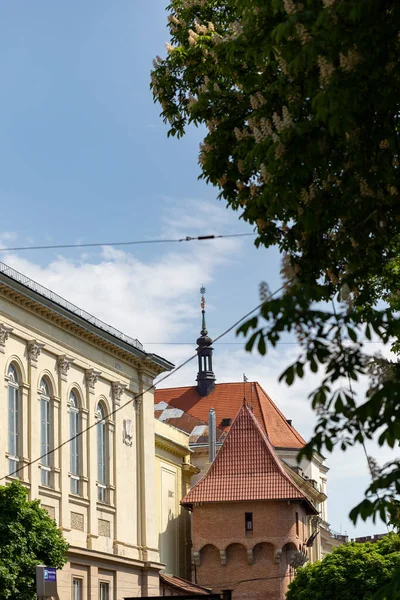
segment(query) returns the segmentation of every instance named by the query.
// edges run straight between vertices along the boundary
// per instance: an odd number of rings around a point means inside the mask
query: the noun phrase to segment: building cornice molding
[[[165,437],[160,434],[156,432],[155,435],[155,446],[159,448],[169,452],[175,455],[180,457],[184,457],[192,453],[189,448]]]
[[[140,559],[129,558],[125,556],[116,555],[111,553],[106,553],[91,549],[87,549],[75,546],[69,546],[68,552],[68,556],[79,557],[85,558],[92,562],[98,562],[102,564],[109,564],[132,566],[142,569],[154,568],[155,570],[159,571],[162,567],[161,563],[148,562],[139,560]]]
[[[324,502],[327,498],[326,494],[316,489],[311,482],[306,480],[300,475],[293,470],[288,464],[283,461],[281,461],[284,468],[290,477],[296,484],[313,503],[313,504],[320,503]]]
[[[138,369],[144,368],[153,377],[173,368],[173,364],[157,355],[150,355],[141,350],[127,347],[130,346],[122,340],[114,339],[112,335],[99,330],[93,325],[76,316],[59,306],[50,307],[51,301],[43,298],[36,299],[37,294],[10,279],[15,286],[1,281],[2,275],[0,272],[0,294],[15,304],[46,320],[93,345],[101,348]]]

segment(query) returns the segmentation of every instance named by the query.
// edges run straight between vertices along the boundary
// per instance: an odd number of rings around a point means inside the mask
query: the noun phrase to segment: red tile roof
[[[228,431],[229,427],[222,427],[222,419],[227,418],[234,420],[243,402],[244,390],[244,383],[223,383],[217,384],[212,392],[207,396],[203,397],[198,394],[196,386],[160,389],[155,390],[155,403],[165,402],[169,405],[178,408],[207,423],[209,408],[215,408],[217,419],[217,427]],[[252,383],[248,382],[246,386],[246,396],[248,403],[252,405],[255,416],[274,447],[300,449],[305,445],[305,441],[293,426],[289,425],[285,417],[268,395],[257,382]],[[174,425],[179,428],[179,424]]]
[[[160,572],[159,574],[161,583],[164,587],[171,588],[171,587],[182,592],[186,594],[207,595],[211,595],[211,589],[205,587],[178,577],[176,576]]]
[[[291,479],[282,466],[271,443],[257,421],[255,416],[247,404],[243,403],[241,408],[231,427],[224,443],[207,473],[188,493],[182,501],[182,505],[192,505],[198,503],[267,500],[286,500],[290,499],[304,501],[312,513],[316,512],[308,499],[300,489]]]

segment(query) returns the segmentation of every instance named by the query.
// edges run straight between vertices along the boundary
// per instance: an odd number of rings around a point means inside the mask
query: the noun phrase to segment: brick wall
[[[302,505],[296,502],[279,501],[259,502],[219,503],[194,506],[192,523],[196,578],[198,583],[212,588],[215,593],[225,588],[233,589],[233,598],[236,600],[248,598],[254,600],[282,600],[293,572],[288,563],[294,550],[302,548],[307,536],[306,514]],[[253,513],[253,532],[245,532],[245,513]],[[238,583],[246,579],[254,580],[248,582]],[[298,529],[296,525],[296,512],[298,516]]]

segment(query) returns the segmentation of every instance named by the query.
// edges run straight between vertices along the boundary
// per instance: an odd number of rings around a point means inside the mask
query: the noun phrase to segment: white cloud
[[[30,258],[5,252],[1,260],[125,333],[145,342],[167,342],[178,339],[188,339],[186,331],[193,328],[193,323],[199,321],[199,309],[192,299],[197,296],[200,285],[212,282],[216,295],[221,284],[218,280],[221,269],[233,264],[240,266],[243,245],[240,239],[225,239],[215,241],[181,243],[178,248],[174,245],[160,244],[154,254],[150,252],[145,258],[138,259],[127,251],[106,247],[99,253],[82,253],[78,259],[73,260],[60,255],[47,264],[39,264],[39,255],[30,254]],[[307,438],[312,434],[315,418],[308,401],[308,395],[318,384],[318,377],[310,373],[291,387],[278,383],[278,378],[284,368],[296,358],[298,350],[296,346],[282,344],[264,357],[245,352],[242,346],[243,338],[237,338],[238,345],[215,344],[214,365],[218,382],[240,381],[244,372],[250,381],[258,381],[303,436]],[[346,516],[353,505],[360,500],[369,480],[367,464],[361,448],[357,448],[344,453],[337,451],[327,457],[331,469],[329,477],[330,517],[334,527],[352,530]],[[164,199],[168,215],[162,218],[162,235],[164,239],[214,233],[238,232],[237,218],[218,205],[190,200],[180,202]],[[179,365],[196,351],[194,345],[148,345],[145,350],[160,354]],[[195,360],[164,382],[163,387],[195,384],[197,361]],[[368,443],[368,453],[377,458],[381,464],[394,457],[392,451],[380,448],[374,443]],[[0,246],[15,244],[15,235],[8,233],[0,235]],[[359,535],[374,531],[373,525],[369,523],[357,528]],[[219,335],[222,331],[212,331],[213,336]]]
[[[99,254],[83,254],[80,260],[71,260],[60,255],[45,266],[12,253],[4,253],[3,260],[7,264],[101,319],[128,334],[141,340],[163,342],[185,330],[188,322],[199,311],[192,301],[201,284],[210,282],[216,275],[219,268],[229,262],[242,246],[236,238],[211,242],[191,242],[180,245],[178,251],[174,245],[160,245],[160,252],[147,260],[140,260],[125,251],[105,246]],[[190,205],[189,212],[193,231],[197,222],[197,235],[204,231],[205,209],[200,210],[200,218],[196,219],[194,207]],[[169,217],[169,228],[175,223],[178,230],[185,219],[185,213],[181,206],[180,214],[175,213],[176,221]],[[214,210],[214,215],[220,214]]]

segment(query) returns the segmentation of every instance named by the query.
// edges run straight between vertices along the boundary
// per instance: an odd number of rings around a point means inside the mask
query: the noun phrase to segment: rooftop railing
[[[85,321],[115,337],[135,348],[143,351],[143,346],[138,340],[126,335],[117,329],[107,324],[86,311],[78,307],[57,294],[5,264],[0,261],[0,272],[29,289],[77,316]]]

